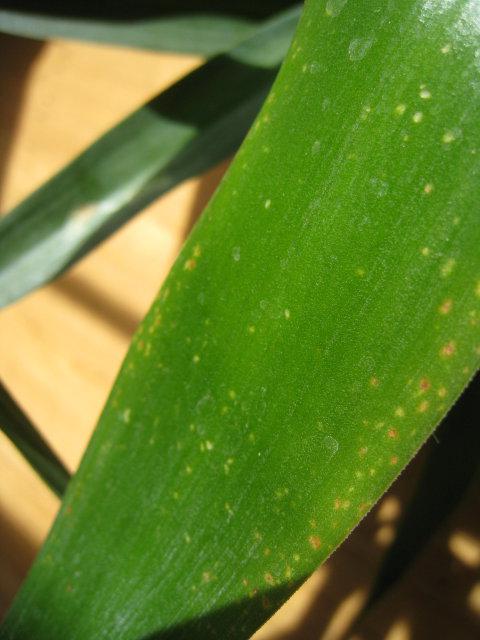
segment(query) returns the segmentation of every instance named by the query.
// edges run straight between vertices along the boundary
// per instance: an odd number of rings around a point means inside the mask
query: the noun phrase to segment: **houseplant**
[[[116,637],[207,637],[244,637],[313,569],[341,540],[397,474],[453,402],[478,364],[478,217],[476,213],[475,13],[469,3],[457,2],[441,9],[410,1],[397,6],[369,5],[368,20],[363,7],[340,2],[308,4],[287,61],[230,172],[187,244],[153,308],[139,330],[82,466],[71,484],[53,532],[4,628],[5,637],[62,637],[72,616],[77,624],[68,637],[93,637],[101,631]],[[166,573],[163,561],[152,570],[159,549],[174,560]],[[106,573],[99,562],[109,551],[116,560]],[[138,521],[123,511],[125,504],[142,510]],[[123,469],[136,470],[135,482]],[[136,603],[128,600],[134,586]]]

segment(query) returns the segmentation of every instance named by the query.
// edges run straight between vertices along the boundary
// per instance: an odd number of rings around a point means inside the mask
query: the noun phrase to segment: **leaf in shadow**
[[[479,372],[438,428],[435,441],[431,443],[430,450],[416,488],[398,528],[396,537],[386,554],[367,602],[359,617],[362,617],[400,580],[419,554],[453,511],[467,491],[473,479],[477,476],[480,463],[480,430],[478,426],[478,400],[480,396],[480,375]]]
[[[260,21],[294,4],[291,0],[252,2],[229,2],[188,0],[160,2],[91,2],[74,3],[56,2],[0,2],[0,31],[38,39],[61,38],[83,40],[156,50],[168,50],[209,56],[229,49],[254,32]]]
[[[45,482],[59,497],[63,495],[70,477],[69,473],[65,467],[9,393],[0,381],[0,428],[7,436],[26,459],[32,467]]]
[[[214,640],[228,637],[247,638],[264,622],[266,612],[271,611],[272,615],[291,595],[292,591],[300,587],[302,580],[293,583],[289,583],[262,593],[252,593],[252,597],[208,613],[204,615],[171,627],[153,632],[141,638],[141,640]]]

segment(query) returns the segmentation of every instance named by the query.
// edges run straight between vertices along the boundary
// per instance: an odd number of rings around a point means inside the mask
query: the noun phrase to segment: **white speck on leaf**
[[[431,94],[429,90],[424,86],[421,86],[419,96],[420,94],[420,98],[424,100],[427,100],[431,98]]]
[[[349,0],[327,0],[325,11],[326,15],[330,17],[337,17],[341,12]]]
[[[359,61],[364,58],[373,43],[373,39],[369,38],[356,38],[350,42],[348,52],[350,60],[355,61]]]
[[[423,113],[421,112],[417,112],[413,114],[412,118],[413,122],[417,124],[421,122],[423,119]]]

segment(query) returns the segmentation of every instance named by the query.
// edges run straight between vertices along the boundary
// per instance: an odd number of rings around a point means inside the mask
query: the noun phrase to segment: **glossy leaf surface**
[[[335,549],[411,458],[463,389],[480,362],[480,258],[479,185],[480,89],[477,51],[479,32],[477,4],[463,0],[435,3],[425,0],[312,1],[308,2],[292,48],[264,107],[223,182],[183,250],[157,300],[138,331],[80,469],[71,484],[51,534],[5,624],[3,638],[73,638],[247,638],[299,582]]]

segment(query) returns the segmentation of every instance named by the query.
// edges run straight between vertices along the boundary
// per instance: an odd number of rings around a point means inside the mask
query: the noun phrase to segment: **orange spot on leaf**
[[[454,342],[450,341],[441,348],[440,354],[444,357],[450,357],[454,354],[456,350],[456,346]]]

